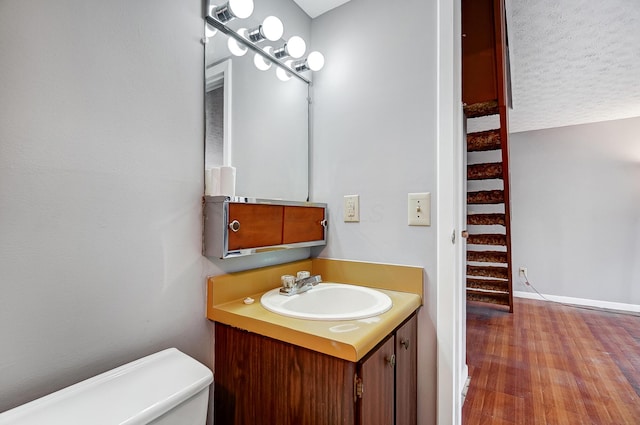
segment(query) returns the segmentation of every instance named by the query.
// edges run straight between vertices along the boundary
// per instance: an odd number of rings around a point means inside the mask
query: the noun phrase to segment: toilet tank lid
[[[137,360],[88,379],[0,414],[0,425],[64,425],[88,424],[97,425],[134,425],[145,424],[165,413],[209,386],[213,379],[212,372],[199,362],[174,348],[170,348]]]

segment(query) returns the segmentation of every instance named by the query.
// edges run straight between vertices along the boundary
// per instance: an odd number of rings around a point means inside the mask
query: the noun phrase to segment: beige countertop
[[[421,305],[421,298],[417,294],[379,289],[391,298],[393,305],[390,310],[378,316],[356,320],[324,321],[299,319],[287,317],[266,310],[260,303],[260,299],[264,292],[251,295],[255,302],[249,305],[245,304],[242,298],[214,306],[210,312],[209,318],[215,321],[306,348],[350,361],[358,361],[395,329]]]
[[[422,304],[424,270],[420,267],[316,258],[257,269],[209,277],[207,289],[207,317],[211,320],[350,361],[359,361],[417,310]],[[321,274],[324,282],[344,283],[375,288],[391,297],[393,305],[389,311],[371,318],[356,320],[322,321],[291,318],[268,311],[259,302],[263,294],[279,285],[281,275],[288,274],[294,275],[301,270],[307,270],[314,274]],[[248,296],[256,301],[248,306],[243,301]]]

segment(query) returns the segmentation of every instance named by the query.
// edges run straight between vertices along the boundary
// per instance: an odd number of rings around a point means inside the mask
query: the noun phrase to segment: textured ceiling
[[[513,108],[510,112],[510,132],[516,132],[640,116],[640,0],[507,0],[511,67]]]

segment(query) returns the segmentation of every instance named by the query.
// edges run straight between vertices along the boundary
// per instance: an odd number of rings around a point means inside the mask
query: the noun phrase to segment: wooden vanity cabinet
[[[359,362],[348,361],[218,323],[215,324],[214,395],[214,425],[223,425],[415,425],[417,421],[417,323],[415,314]]]
[[[414,314],[380,345],[359,363],[360,367],[356,380],[360,388],[356,387],[358,420],[356,425],[417,425],[417,315]]]

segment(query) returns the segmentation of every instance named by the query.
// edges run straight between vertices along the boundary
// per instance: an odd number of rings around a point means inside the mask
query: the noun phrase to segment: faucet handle
[[[298,271],[297,273],[296,280],[299,280],[307,278],[311,276],[309,271]]]
[[[283,288],[288,289],[292,288],[294,287],[296,278],[292,275],[282,275],[281,278],[281,283]]]

